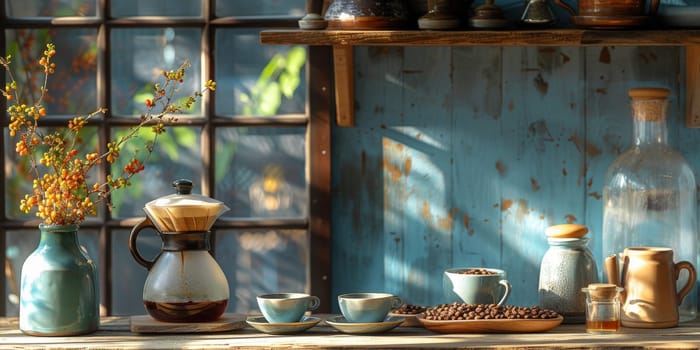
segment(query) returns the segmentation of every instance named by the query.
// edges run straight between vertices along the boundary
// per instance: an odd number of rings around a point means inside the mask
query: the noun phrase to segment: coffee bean
[[[559,314],[555,311],[542,308],[538,306],[530,307],[526,307],[510,305],[453,303],[451,304],[439,304],[433,307],[426,308],[425,313],[425,319],[430,320],[469,320],[492,319],[550,319],[559,317]]]
[[[423,306],[416,305],[410,304],[403,304],[398,308],[391,311],[394,313],[399,314],[403,314],[412,315],[419,314],[425,311],[427,307]]]
[[[458,274],[479,275],[493,275],[497,274],[496,272],[483,268],[471,268],[469,269],[468,269],[457,271]]]

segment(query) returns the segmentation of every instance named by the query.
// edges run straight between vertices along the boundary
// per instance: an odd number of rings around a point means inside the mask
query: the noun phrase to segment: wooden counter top
[[[310,348],[358,349],[377,348],[433,348],[456,349],[490,348],[494,349],[531,348],[593,348],[696,349],[700,347],[700,321],[683,323],[677,328],[649,330],[626,328],[616,335],[593,335],[585,333],[583,325],[562,325],[543,333],[513,334],[437,334],[422,328],[400,327],[381,335],[346,335],[322,323],[304,333],[296,335],[280,336],[263,334],[249,327],[230,332],[203,334],[137,334],[129,332],[129,317],[108,317],[102,319],[100,330],[92,335],[69,337],[37,337],[27,336],[18,331],[17,318],[0,318],[0,348],[118,349],[201,349]]]

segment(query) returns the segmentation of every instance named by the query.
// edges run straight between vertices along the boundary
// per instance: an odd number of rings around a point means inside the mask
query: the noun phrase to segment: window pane
[[[112,286],[112,313],[115,315],[136,315],[147,314],[143,304],[143,289],[148,271],[146,268],[138,264],[129,251],[129,242],[130,230],[114,230],[111,238],[112,246],[112,275],[114,279]],[[139,254],[148,260],[152,260],[156,258],[161,249],[162,241],[153,229],[143,229],[139,234],[136,245],[138,249]]]
[[[175,95],[175,99],[184,98],[202,87],[200,54],[201,46],[201,31],[197,29],[182,29],[165,28],[161,29],[114,29],[111,33],[112,50],[111,54],[113,99],[111,109],[114,114],[121,115],[132,115],[137,116],[145,112],[146,108],[144,102],[148,98],[152,97],[152,83],[157,82],[163,70],[176,70],[184,61],[189,60],[191,65],[186,74],[185,83]],[[201,109],[199,101],[187,114],[191,115],[199,115]]]
[[[5,303],[7,312],[6,316],[15,317],[19,315],[19,294],[21,270],[23,264],[25,260],[36,248],[39,242],[40,232],[38,228],[31,230],[11,231],[7,231],[6,240],[6,263],[11,276],[7,280]],[[87,252],[87,254],[93,261],[98,268],[101,263],[101,258],[99,255],[99,241],[97,231],[81,228],[79,231],[78,237],[80,244]]]
[[[175,193],[172,182],[177,179],[184,178],[193,180],[194,186],[193,193],[201,193],[200,185],[203,174],[203,163],[202,156],[200,130],[196,128],[186,127],[166,127],[166,132],[159,135],[153,154],[144,163],[146,169],[131,179],[131,186],[112,192],[112,217],[141,217],[145,215],[142,209],[146,203],[156,198]],[[128,164],[137,148],[139,152],[139,159],[143,159],[142,155],[145,151],[145,142],[152,139],[153,134],[150,128],[141,128],[139,137],[131,140],[120,152],[120,157],[112,166],[112,176],[122,175],[124,166]],[[113,139],[127,132],[128,128],[117,128]]]
[[[306,49],[301,46],[264,46],[259,44],[259,30],[239,30],[227,29],[216,31],[216,60],[225,64],[217,64],[216,73],[217,88],[216,97],[216,113],[220,115],[268,115],[305,112],[306,84],[305,75]]]
[[[259,0],[255,1],[243,0],[216,0],[216,14],[218,17],[239,16],[263,16],[280,15],[297,16],[302,17],[305,13],[305,0]]]
[[[89,113],[97,109],[96,103],[96,68],[97,56],[96,33],[94,29],[25,29],[21,30],[7,30],[7,54],[11,55],[13,75],[22,91],[20,91],[22,101],[29,101],[28,96],[38,97],[44,78],[43,69],[37,64],[48,42],[53,42],[56,46],[56,56],[52,59],[56,66],[54,74],[49,76],[48,83],[48,93],[45,100],[48,114],[62,114],[69,115]],[[31,67],[29,71],[24,71],[24,67]]]
[[[218,230],[216,238],[216,259],[226,275],[229,283],[231,295],[228,306],[228,312],[245,313],[258,309],[256,300],[256,296],[260,294],[284,291],[289,292],[305,292],[308,266],[308,238],[305,230]]]
[[[4,144],[6,166],[5,168],[6,194],[5,198],[6,208],[8,218],[15,219],[23,218],[28,219],[35,218],[35,209],[29,214],[22,213],[19,209],[19,205],[25,194],[30,194],[32,191],[32,180],[37,177],[31,172],[32,166],[30,160],[26,157],[19,157],[15,150],[15,145],[20,137],[11,138],[6,127],[4,131],[5,137],[5,146]],[[78,138],[83,143],[76,148],[82,156],[96,149],[98,139],[96,127],[85,127],[80,133]],[[88,174],[88,184],[93,183],[96,179],[96,170],[94,167]],[[40,132],[45,134],[54,132],[60,130],[57,128],[40,128]],[[43,174],[47,173],[47,168],[39,165],[39,171]],[[62,128],[63,131],[67,130]]]
[[[13,17],[60,17],[71,16],[92,17],[96,16],[96,0],[7,0],[5,3],[8,16]]]
[[[218,128],[216,134],[216,195],[221,200],[225,199],[231,210],[223,215],[237,217],[298,217],[307,215],[307,191],[305,179],[305,130],[301,128]]]
[[[180,16],[197,17],[201,16],[202,0],[181,0],[177,1],[169,0],[150,0],[146,1],[140,0],[120,0],[116,1],[112,0],[111,3],[112,16],[116,17],[135,16]]]

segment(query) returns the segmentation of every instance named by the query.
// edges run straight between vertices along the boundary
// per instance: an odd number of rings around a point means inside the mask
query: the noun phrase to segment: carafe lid
[[[162,197],[146,203],[144,210],[158,230],[162,232],[195,232],[208,231],[219,216],[230,209],[222,202],[206,196],[191,193],[193,185],[191,180],[184,179],[174,180],[172,185],[176,188],[176,193]]]

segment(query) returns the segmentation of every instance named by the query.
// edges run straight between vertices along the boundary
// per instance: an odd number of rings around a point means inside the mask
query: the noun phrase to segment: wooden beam
[[[307,157],[309,164],[309,172],[308,176],[309,186],[309,220],[308,227],[310,236],[309,245],[309,252],[310,256],[309,269],[310,293],[321,298],[321,306],[315,312],[329,313],[336,302],[332,297],[331,280],[331,136],[332,121],[331,66],[330,47],[325,47],[310,47],[307,76],[309,84],[308,110],[309,116]]]
[[[696,128],[700,127],[700,45],[688,45],[686,48],[686,127],[691,128]]]
[[[353,50],[353,46],[341,45],[339,46],[333,46],[334,70],[335,82],[334,84],[336,104],[336,120],[338,126],[347,127],[354,126],[354,72],[353,67],[354,63]]]

